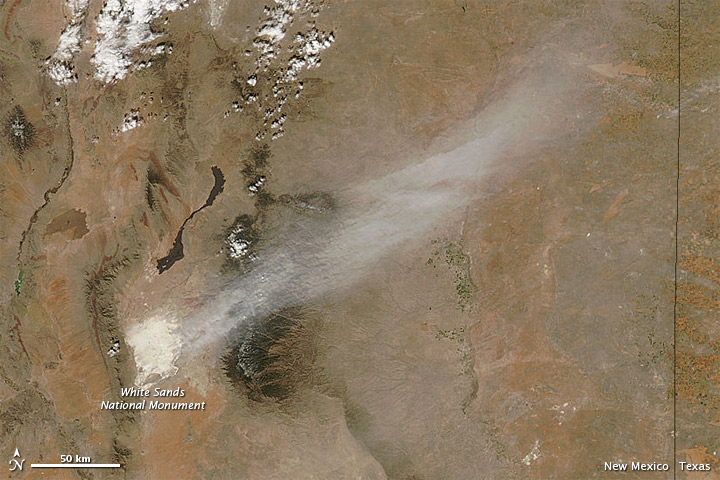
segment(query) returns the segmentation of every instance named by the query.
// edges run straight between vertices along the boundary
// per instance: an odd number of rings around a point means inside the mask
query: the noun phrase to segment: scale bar
[[[77,463],[73,464],[67,463],[62,463],[58,464],[31,464],[31,468],[119,468],[121,464],[104,464],[82,463]]]

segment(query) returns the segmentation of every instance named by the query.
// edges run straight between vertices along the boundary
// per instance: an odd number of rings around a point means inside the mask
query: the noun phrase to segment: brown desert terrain
[[[720,5],[715,2],[446,0],[279,0],[235,2],[230,0],[10,0],[0,3],[0,94],[3,117],[0,180],[0,451],[10,462],[1,475],[21,479],[392,479],[396,480],[720,478],[720,330],[718,316],[720,217],[717,149]],[[118,468],[37,468],[30,464],[61,463],[64,454],[81,463],[119,464]],[[608,471],[606,463],[668,465],[668,471]],[[26,463],[12,471],[16,447]],[[126,392],[130,387],[150,390],[147,397]],[[678,462],[707,466],[690,472]]]

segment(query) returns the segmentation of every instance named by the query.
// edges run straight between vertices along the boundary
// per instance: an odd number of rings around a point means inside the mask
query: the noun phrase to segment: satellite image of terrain
[[[457,480],[720,479],[720,1],[705,0],[0,0],[0,456],[0,479]]]

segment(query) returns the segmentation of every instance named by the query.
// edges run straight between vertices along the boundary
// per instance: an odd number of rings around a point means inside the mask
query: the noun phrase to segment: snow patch
[[[228,255],[233,259],[240,259],[245,257],[249,254],[250,241],[242,238],[242,232],[246,229],[241,225],[237,225],[229,234],[225,241],[225,242],[228,247]]]
[[[537,461],[541,457],[540,450],[540,442],[536,439],[533,449],[522,459],[522,463],[528,466],[533,462]]]
[[[125,78],[132,68],[143,68],[151,65],[149,60],[133,65],[134,56],[140,48],[160,38],[161,34],[153,33],[151,29],[152,23],[163,15],[185,8],[196,0],[107,0],[95,20],[97,37],[91,62],[95,68],[95,78],[107,84]],[[45,62],[46,74],[59,85],[67,85],[77,80],[77,75],[73,64],[75,56],[81,51],[82,32],[89,6],[89,0],[67,0],[66,5],[71,15],[71,20],[61,34],[55,52]],[[171,53],[171,48],[163,43],[153,48],[148,48],[141,53],[151,56]]]
[[[282,111],[288,99],[288,94],[298,98],[303,88],[302,82],[298,82],[298,77],[301,71],[318,67],[321,63],[320,54],[335,41],[334,32],[322,32],[315,25],[315,20],[309,20],[299,32],[295,33],[292,41],[285,40],[290,27],[296,19],[317,17],[321,8],[311,0],[274,0],[274,5],[265,7],[265,18],[256,30],[256,36],[254,40],[256,72],[245,81],[251,87],[256,87],[258,80],[257,74],[263,72],[262,79],[268,79],[273,96],[263,95],[262,100],[257,89],[251,88],[243,91],[241,99],[246,104],[257,102],[257,110],[264,118],[263,127],[255,136],[255,141],[262,142],[272,130],[271,140],[276,140],[284,136],[284,124],[287,117]],[[284,47],[286,53],[282,54]],[[250,55],[251,51],[245,53]]]
[[[89,4],[89,0],[68,0],[66,4],[69,10],[72,17],[77,17],[85,15]]]
[[[210,26],[213,28],[217,28],[221,24],[222,20],[223,13],[227,6],[227,0],[210,0]]]
[[[95,46],[94,55],[91,61],[95,67],[95,76],[98,80],[109,83],[125,78],[133,65],[133,56],[140,47],[158,39],[161,35],[151,32],[151,25],[153,21],[165,14],[183,9],[190,5],[195,0],[124,0],[108,0],[96,18],[96,24],[98,39]],[[147,53],[156,54],[161,52],[157,47]]]
[[[275,0],[275,7],[266,6],[264,10],[267,17],[262,23],[256,32],[257,36],[254,41],[254,46],[262,53],[257,60],[258,65],[267,65],[276,56],[279,51],[278,43],[285,37],[287,28],[292,22],[297,12],[311,3],[307,0]]]
[[[48,75],[57,85],[64,86],[76,81],[77,77],[73,63],[74,57],[81,51],[82,33],[82,28],[87,11],[89,2],[88,0],[69,0],[66,5],[71,14],[71,20],[60,35],[57,46],[54,53],[45,61],[45,68]]]
[[[254,182],[248,186],[248,189],[250,193],[250,195],[253,195],[259,192],[266,180],[266,176],[260,175]]]
[[[119,352],[120,348],[120,343],[119,341],[115,341],[112,346],[107,352],[108,357],[113,357]]]
[[[304,69],[310,69],[318,67],[321,62],[319,55],[322,51],[330,47],[335,40],[333,31],[329,33],[321,32],[313,27],[308,33],[298,33],[295,38],[295,44],[294,55],[290,58],[287,71],[284,78],[285,81],[291,81],[296,80],[299,72]]]
[[[135,128],[143,124],[143,119],[140,115],[139,110],[135,109],[131,109],[129,113],[124,114],[123,122],[119,130],[122,133],[126,132]]]

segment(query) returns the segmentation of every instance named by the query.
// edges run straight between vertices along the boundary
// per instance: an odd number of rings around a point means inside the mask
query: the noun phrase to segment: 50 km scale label
[[[121,464],[102,464],[92,463],[92,458],[89,456],[85,456],[77,454],[60,454],[60,464],[31,464],[31,468],[119,468]]]
[[[82,463],[87,464],[91,463],[91,457],[87,456],[83,456],[77,455],[74,456],[70,454],[65,455],[61,454],[60,462],[63,463],[77,463]]]

